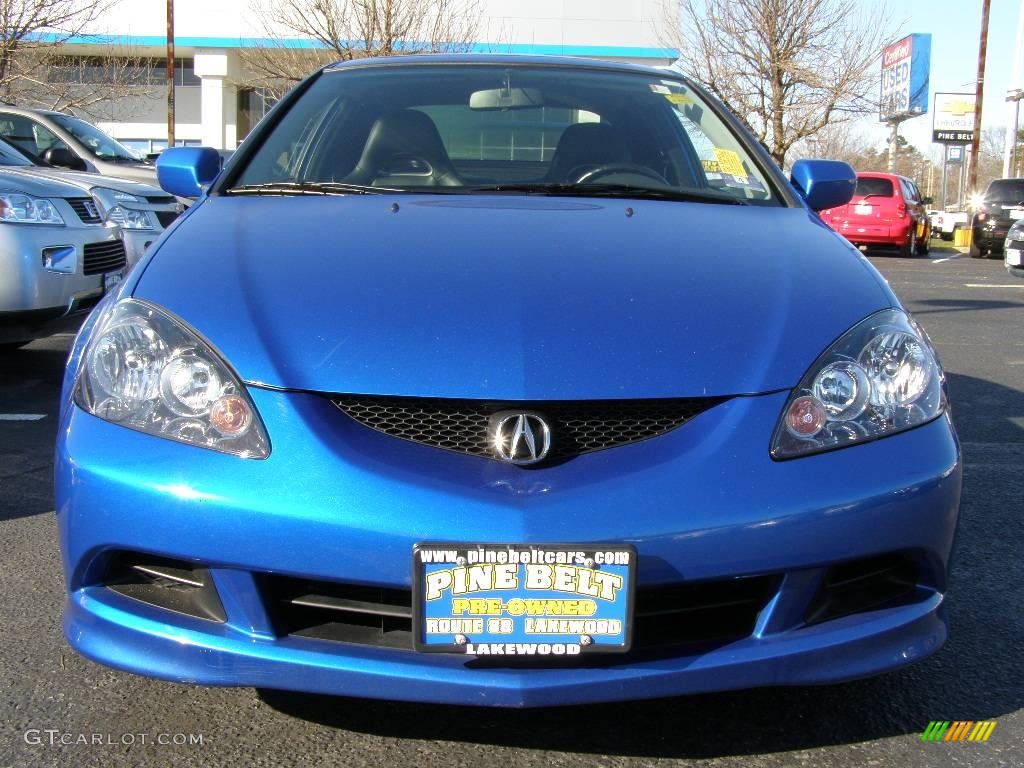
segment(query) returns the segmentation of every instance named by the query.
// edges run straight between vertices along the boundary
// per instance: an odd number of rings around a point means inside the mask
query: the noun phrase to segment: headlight
[[[106,220],[125,229],[142,230],[149,230],[156,229],[151,213],[147,211],[131,209],[120,206],[116,206],[106,212]]]
[[[942,372],[931,344],[921,328],[901,310],[885,310],[867,318],[841,337],[813,365],[790,397],[773,437],[771,454],[774,459],[785,459],[830,450],[896,433],[928,422],[942,413],[945,406]]]
[[[143,432],[247,458],[266,458],[269,454],[269,439],[252,403],[238,379],[216,352],[185,325],[151,304],[127,298],[116,304],[94,333],[83,357],[74,397],[76,404],[94,416]]]
[[[54,225],[64,225],[64,221],[60,214],[49,200],[16,193],[0,194],[0,221],[15,223]]]
[[[92,189],[93,196],[103,213],[106,222],[117,225],[124,229],[137,230],[153,230],[158,228],[155,218],[150,211],[134,209],[131,204],[145,203],[144,199],[130,194],[109,188],[98,187]]]

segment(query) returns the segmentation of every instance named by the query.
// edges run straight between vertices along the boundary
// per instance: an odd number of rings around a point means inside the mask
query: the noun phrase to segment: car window
[[[886,178],[864,177],[858,177],[856,186],[855,195],[863,197],[869,195],[877,197],[894,197],[894,188],[891,180]]]
[[[92,154],[98,159],[114,162],[138,162],[143,159],[141,155],[136,153],[124,146],[92,124],[84,120],[60,113],[51,113],[49,116],[52,121],[71,134]]]
[[[1017,203],[1024,201],[1024,179],[999,179],[991,182],[989,187],[985,194],[985,199],[992,202]]]
[[[0,136],[11,143],[37,157],[41,157],[44,152],[51,148],[68,149],[67,145],[54,133],[46,127],[31,119],[23,116],[9,113],[0,113]]]
[[[901,179],[900,181],[903,194],[904,200],[908,202],[918,202],[918,197],[916,189],[912,182],[906,179]]]
[[[0,140],[0,165],[10,167],[33,167],[36,165],[22,154],[13,146],[6,143]]]
[[[778,204],[765,171],[699,93],[672,75],[655,79],[648,75],[562,67],[417,65],[326,70],[295,102],[231,182],[239,186],[280,182],[340,182],[408,191],[445,187],[443,191],[470,194],[495,185],[600,183],[663,190],[703,190],[757,204]]]

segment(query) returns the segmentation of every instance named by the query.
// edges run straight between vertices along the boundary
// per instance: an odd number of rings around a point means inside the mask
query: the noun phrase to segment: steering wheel
[[[668,181],[660,174],[653,170],[644,166],[626,163],[610,163],[606,164],[577,166],[568,175],[571,184],[581,184],[592,183],[609,175],[623,174],[640,175],[654,180],[663,185],[668,185]]]

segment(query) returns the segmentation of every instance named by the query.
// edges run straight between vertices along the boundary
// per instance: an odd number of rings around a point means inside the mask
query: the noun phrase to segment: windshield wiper
[[[600,197],[615,198],[656,199],[676,201],[748,205],[745,200],[707,190],[685,190],[666,188],[655,188],[613,183],[573,184],[557,183],[502,183],[491,185],[470,186],[462,189],[471,192],[518,192],[556,196]],[[454,191],[459,188],[450,188]]]
[[[317,182],[313,181],[293,182],[286,182],[282,181],[243,185],[229,188],[225,190],[225,194],[236,195],[321,195],[370,194],[393,193],[401,190],[337,182]]]

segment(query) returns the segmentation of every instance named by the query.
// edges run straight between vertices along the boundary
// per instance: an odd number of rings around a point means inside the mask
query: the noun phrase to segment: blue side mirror
[[[829,160],[799,160],[794,165],[791,172],[791,183],[801,195],[812,210],[818,211],[843,205],[849,202],[854,193],[856,185],[856,173],[850,165],[844,162]]]
[[[178,197],[191,198],[201,197],[205,189],[216,177],[220,171],[222,162],[219,152],[215,149],[207,147],[175,147],[164,150],[157,159],[156,167],[159,184],[163,190]]]

